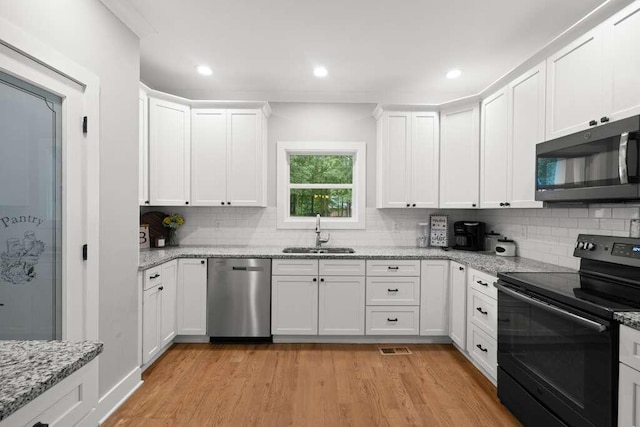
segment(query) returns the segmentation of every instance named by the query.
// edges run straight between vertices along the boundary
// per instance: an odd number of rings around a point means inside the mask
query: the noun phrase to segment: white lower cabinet
[[[449,277],[449,261],[436,260],[438,261],[421,261],[421,289],[420,293],[421,297],[420,312],[420,335],[425,336],[448,336],[449,326],[448,299]]]
[[[640,426],[640,331],[622,324],[620,327],[619,362],[618,426],[623,427],[635,426]]]
[[[161,347],[164,347],[173,341],[177,330],[177,289],[178,267],[178,260],[173,260],[162,265],[162,284],[160,332],[161,336]]]
[[[207,306],[207,260],[194,258],[178,259],[177,322],[177,335],[206,335],[206,328],[207,320],[206,316]]]
[[[419,306],[368,306],[366,309],[366,335],[418,335],[419,331]]]
[[[143,291],[143,301],[142,305],[143,311],[142,358],[142,363],[145,364],[151,360],[161,349],[161,320],[162,294],[161,285],[157,285],[152,288]]]
[[[90,420],[90,414],[98,405],[98,359],[90,362],[12,414],[7,418],[0,422],[0,427],[30,426],[48,426],[52,427],[81,426],[89,426],[94,425]]]
[[[319,286],[318,331],[319,335],[364,335],[365,317],[365,276],[325,276],[320,278]]]
[[[466,268],[464,265],[451,261],[450,264],[449,284],[450,292],[450,300],[449,309],[450,313],[449,330],[449,336],[452,340],[463,352],[466,348],[466,299],[467,291]]]
[[[318,276],[272,276],[272,335],[318,335]]]

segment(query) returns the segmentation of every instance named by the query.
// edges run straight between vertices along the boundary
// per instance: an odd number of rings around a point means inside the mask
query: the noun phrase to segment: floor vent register
[[[412,354],[410,350],[406,347],[380,347],[379,350],[382,355],[407,355]]]

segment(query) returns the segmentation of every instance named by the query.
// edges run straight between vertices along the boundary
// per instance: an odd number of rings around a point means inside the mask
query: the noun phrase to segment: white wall
[[[0,15],[100,77],[100,158],[101,176],[100,201],[101,205],[100,252],[100,280],[99,337],[105,344],[105,349],[100,358],[99,390],[101,396],[137,366],[137,301],[136,282],[138,253],[137,232],[138,225],[137,186],[138,149],[137,144],[137,104],[139,73],[139,40],[97,0],[0,0]]]

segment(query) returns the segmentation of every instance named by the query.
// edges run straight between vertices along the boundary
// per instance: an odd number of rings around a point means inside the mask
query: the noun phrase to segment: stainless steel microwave
[[[640,200],[640,153],[639,149],[640,127],[640,116],[634,116],[594,128],[541,143],[536,146],[536,200],[548,202],[592,202]]]

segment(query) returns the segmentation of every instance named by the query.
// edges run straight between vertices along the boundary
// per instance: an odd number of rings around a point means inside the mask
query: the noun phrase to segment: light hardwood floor
[[[103,426],[395,426],[519,426],[518,422],[498,401],[495,387],[485,378],[451,345],[408,345],[413,354],[398,356],[381,356],[376,345],[298,344],[246,345],[177,344],[173,346],[164,356],[143,374],[144,384]]]

